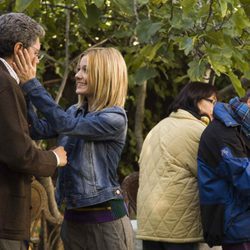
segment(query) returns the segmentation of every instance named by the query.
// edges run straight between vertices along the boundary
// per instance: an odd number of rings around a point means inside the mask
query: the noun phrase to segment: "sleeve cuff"
[[[28,93],[34,89],[38,87],[41,87],[42,86],[40,82],[39,82],[37,78],[34,78],[30,80],[21,85],[22,86],[22,90],[26,93]]]
[[[60,164],[60,160],[57,154],[53,151],[51,151],[55,154],[57,162],[57,166],[61,165]]]

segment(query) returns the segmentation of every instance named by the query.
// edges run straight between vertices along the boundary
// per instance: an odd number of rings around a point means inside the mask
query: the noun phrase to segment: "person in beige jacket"
[[[158,123],[149,133],[144,141],[139,161],[140,168],[139,181],[139,186],[137,198],[137,219],[138,225],[137,238],[143,240],[143,250],[196,250],[199,246],[199,242],[203,242],[202,228],[200,218],[199,203],[197,181],[197,153],[200,137],[207,124],[212,118],[213,107],[217,100],[215,88],[209,84],[194,82],[186,85],[177,96],[169,108],[169,116]]]

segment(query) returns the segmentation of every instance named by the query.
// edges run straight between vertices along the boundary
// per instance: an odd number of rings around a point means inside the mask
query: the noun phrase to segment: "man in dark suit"
[[[11,13],[0,16],[0,215],[0,250],[19,250],[24,248],[23,241],[29,239],[30,221],[31,193],[31,179],[32,175],[39,176],[49,176],[53,174],[57,166],[64,166],[67,161],[66,153],[62,146],[50,151],[43,151],[36,147],[29,135],[29,127],[27,121],[27,115],[26,104],[24,96],[19,85],[19,80],[12,66],[14,59],[14,55],[21,49],[26,48],[32,59],[39,63],[40,40],[45,34],[44,30],[39,24],[29,17],[22,13]]]

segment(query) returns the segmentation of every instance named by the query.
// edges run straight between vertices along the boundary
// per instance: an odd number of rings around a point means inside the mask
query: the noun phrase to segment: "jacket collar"
[[[179,109],[175,112],[173,112],[168,116],[172,118],[183,119],[193,120],[200,123],[205,126],[208,124],[202,119],[198,119],[198,118],[194,116],[195,115],[186,110],[182,109]]]
[[[213,114],[215,119],[219,120],[220,121],[226,125],[224,126],[231,127],[240,126],[240,125],[232,116],[228,104],[220,102],[217,102],[214,108]]]
[[[20,82],[20,80],[13,68],[12,68],[6,60],[0,57],[0,61],[4,64],[4,68],[5,67],[12,78],[15,79],[16,83],[19,84]]]
[[[192,113],[186,110],[182,109],[178,109],[176,112],[172,112],[169,116],[169,117],[180,118],[182,119],[183,118],[187,119],[198,120]]]
[[[0,70],[1,70],[9,74],[9,71],[8,70],[2,61],[0,61]]]

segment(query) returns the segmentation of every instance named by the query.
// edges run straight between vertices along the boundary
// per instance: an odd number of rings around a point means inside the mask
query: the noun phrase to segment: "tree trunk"
[[[136,87],[136,102],[135,123],[134,130],[136,141],[136,149],[137,155],[140,155],[141,150],[144,138],[143,135],[143,126],[145,107],[146,91],[147,85],[147,81],[144,81],[143,84],[140,85]]]

